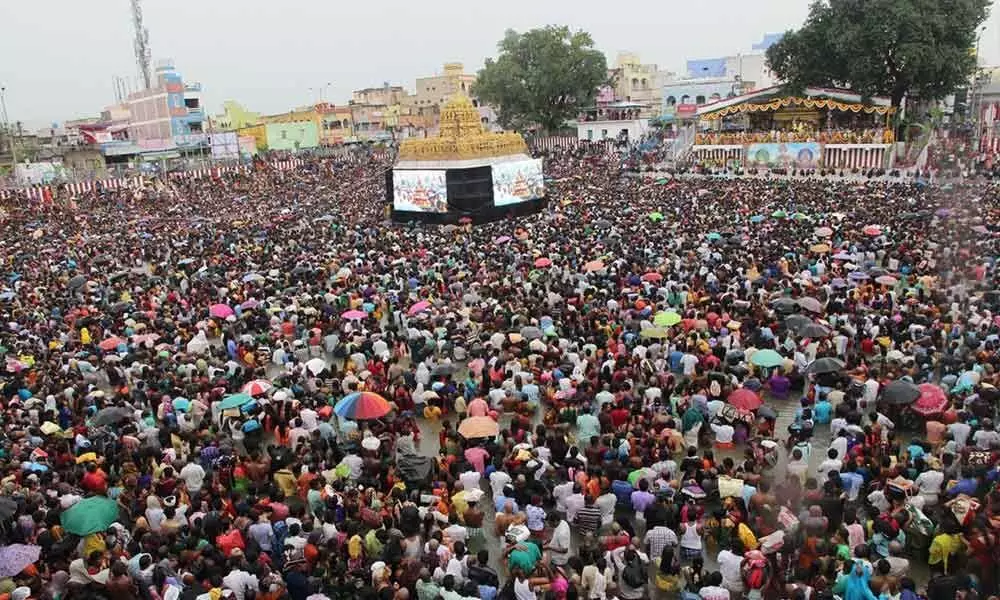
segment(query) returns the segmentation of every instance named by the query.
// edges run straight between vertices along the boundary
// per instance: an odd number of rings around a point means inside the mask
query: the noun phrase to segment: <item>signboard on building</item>
[[[697,105],[688,103],[689,104],[676,104],[676,115],[680,117],[690,117],[694,116],[697,112]]]

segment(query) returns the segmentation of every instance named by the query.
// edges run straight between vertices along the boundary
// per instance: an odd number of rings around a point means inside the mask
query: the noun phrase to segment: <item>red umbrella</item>
[[[916,412],[924,416],[933,415],[944,411],[948,404],[947,397],[943,389],[936,385],[929,383],[919,384],[920,396],[911,407]]]
[[[661,281],[663,277],[661,273],[655,272],[647,272],[640,278],[644,281],[651,282],[657,282]]]
[[[751,390],[747,388],[739,388],[730,394],[727,400],[729,404],[741,410],[750,411],[754,411],[761,406],[762,402],[759,396]]]
[[[541,257],[534,261],[534,266],[540,268],[544,268],[549,266],[552,264],[550,259],[545,257]]]
[[[114,336],[103,340],[99,344],[99,346],[102,350],[109,351],[113,350],[119,346],[126,343],[122,338]]]

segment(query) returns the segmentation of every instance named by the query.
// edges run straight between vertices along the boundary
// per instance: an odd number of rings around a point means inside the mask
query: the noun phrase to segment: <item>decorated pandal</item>
[[[452,98],[442,109],[440,117],[440,132],[438,137],[433,138],[405,140],[400,144],[399,159],[406,161],[434,161],[463,160],[504,156],[527,153],[527,146],[522,136],[515,133],[496,133],[485,131],[481,125],[479,113],[468,97],[460,94]]]
[[[696,145],[743,145],[753,143],[819,142],[825,144],[891,144],[894,140],[894,135],[891,129],[883,128],[871,128],[862,130],[848,129],[817,130],[811,129],[727,132],[708,132],[696,134],[695,141]]]

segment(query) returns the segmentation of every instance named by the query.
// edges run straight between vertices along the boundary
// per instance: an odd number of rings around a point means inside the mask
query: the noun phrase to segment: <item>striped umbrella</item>
[[[384,416],[390,412],[389,403],[380,395],[370,392],[355,392],[344,397],[334,406],[334,411],[339,417],[355,420],[361,420],[376,419]]]

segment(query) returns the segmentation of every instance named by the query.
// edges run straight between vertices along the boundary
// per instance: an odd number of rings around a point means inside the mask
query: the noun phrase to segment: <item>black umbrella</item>
[[[432,372],[432,376],[436,376],[449,375],[453,374],[456,370],[456,366],[449,364],[442,364],[435,367]]]
[[[764,405],[757,408],[757,417],[773,420],[777,418],[777,413],[771,407]]]
[[[839,372],[845,368],[845,363],[839,359],[830,357],[824,357],[816,360],[811,363],[806,367],[805,372],[807,374],[822,374]]]
[[[809,317],[799,314],[795,314],[785,317],[784,322],[785,326],[790,330],[797,331],[802,327],[813,322]]]
[[[92,422],[96,426],[104,426],[118,423],[131,417],[133,412],[123,407],[110,407],[101,410],[96,414]]]
[[[67,282],[67,286],[71,289],[76,289],[81,287],[87,282],[87,278],[82,275],[78,275],[73,277]]]
[[[795,330],[796,334],[801,337],[808,338],[820,338],[828,336],[830,334],[830,330],[817,323],[811,322],[806,324],[805,324]]]
[[[0,520],[4,520],[13,516],[19,509],[17,502],[9,498],[2,497],[0,500]]]
[[[897,380],[886,386],[882,392],[882,398],[889,403],[895,405],[908,405],[915,401],[920,397],[921,393],[917,385],[907,381],[901,380]]]
[[[794,311],[798,307],[798,303],[794,299],[787,297],[782,297],[772,301],[771,305],[776,311],[780,312],[789,313]]]

